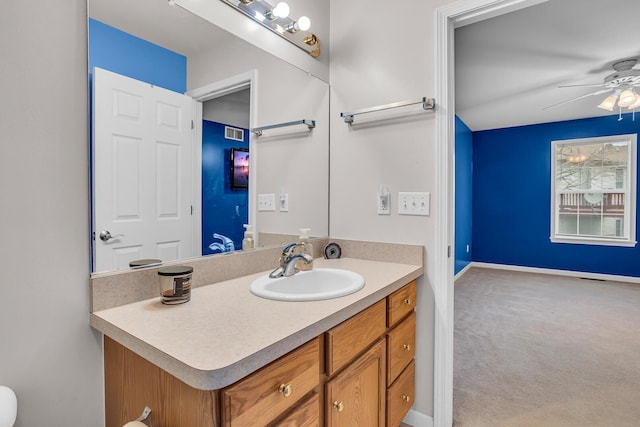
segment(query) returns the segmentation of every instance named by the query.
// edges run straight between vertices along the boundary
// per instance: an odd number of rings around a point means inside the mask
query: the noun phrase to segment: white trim
[[[458,279],[464,275],[472,266],[473,263],[471,262],[470,261],[467,265],[454,276],[454,281]]]
[[[430,417],[420,412],[411,409],[404,418],[403,422],[413,427],[433,427],[433,418]]]
[[[640,277],[636,277],[628,276],[594,273],[565,270],[544,268],[520,266],[501,264],[478,262],[472,262],[469,267],[474,267],[492,269],[544,274],[574,277],[610,281],[640,284]]]
[[[616,239],[599,238],[601,239],[593,238],[589,238],[578,236],[572,236],[564,238],[551,236],[549,240],[553,243],[573,244],[594,245],[606,246],[629,247],[635,247],[638,242],[634,240]]]
[[[454,26],[461,26],[541,3],[546,0],[460,0],[451,4],[437,8],[435,12],[435,75],[436,79],[435,96],[438,103],[435,116],[436,144],[436,199],[433,203],[436,207],[436,229],[434,259],[434,280],[433,287],[435,308],[434,319],[434,427],[450,427],[453,422],[453,259],[447,257],[448,247],[453,244],[454,210],[452,201],[453,187],[453,150],[455,134],[453,125],[455,112],[454,97]]]
[[[192,217],[194,234],[193,239],[193,252],[194,256],[202,256],[202,128],[203,106],[202,102],[193,99],[193,123],[194,127],[192,135],[193,139],[192,144],[193,148],[192,175],[193,179],[192,186],[194,192],[192,205],[193,207],[193,213]]]

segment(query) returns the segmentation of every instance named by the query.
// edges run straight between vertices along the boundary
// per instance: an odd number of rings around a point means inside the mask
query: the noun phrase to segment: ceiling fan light
[[[635,103],[636,99],[636,95],[633,91],[629,89],[625,89],[620,95],[619,101],[618,104],[619,107],[627,107]]]
[[[636,97],[635,102],[628,106],[628,109],[635,109],[640,107],[640,96],[636,95]]]
[[[608,97],[604,99],[600,105],[598,105],[598,108],[604,109],[612,112],[616,102],[616,97],[614,96],[608,96]]]

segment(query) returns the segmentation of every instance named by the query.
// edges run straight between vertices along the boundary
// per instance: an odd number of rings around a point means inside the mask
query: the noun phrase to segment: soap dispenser
[[[309,228],[301,228],[298,243],[301,247],[300,253],[308,255],[313,259],[313,246],[310,242],[309,233],[311,229]],[[297,261],[296,268],[301,271],[305,271],[312,270],[313,266],[313,261],[309,262]]]
[[[242,249],[244,250],[253,249],[254,247],[253,226],[248,224],[244,224],[245,231],[244,236],[242,243]]]

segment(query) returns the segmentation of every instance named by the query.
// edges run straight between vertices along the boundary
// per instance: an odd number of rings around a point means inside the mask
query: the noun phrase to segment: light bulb
[[[604,109],[609,111],[613,111],[613,107],[615,106],[616,98],[615,96],[607,96],[609,97],[605,98],[599,106],[598,104],[598,108]]]
[[[619,107],[627,107],[634,103],[636,101],[636,97],[635,93],[631,90],[629,89],[625,89],[620,95],[619,101],[618,104]]]
[[[306,16],[301,16],[298,20],[296,24],[299,30],[306,31],[310,29],[311,23],[310,19]]]
[[[280,18],[284,18],[288,17],[290,10],[290,9],[287,3],[283,2],[279,2],[272,11],[273,16]]]

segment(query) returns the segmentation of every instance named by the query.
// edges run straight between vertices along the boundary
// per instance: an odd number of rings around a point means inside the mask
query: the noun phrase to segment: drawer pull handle
[[[281,384],[279,387],[279,392],[286,398],[290,397],[291,396],[293,392],[293,388],[291,384]]]
[[[407,344],[403,344],[403,349],[407,351],[410,351],[411,349],[411,345]]]
[[[411,298],[406,298],[403,300],[404,304],[409,305],[411,304]]]
[[[332,406],[338,410],[338,412],[342,412],[344,408],[344,406],[343,402],[334,401]]]
[[[411,399],[409,395],[403,394],[402,396],[402,400],[406,402],[410,402]]]

